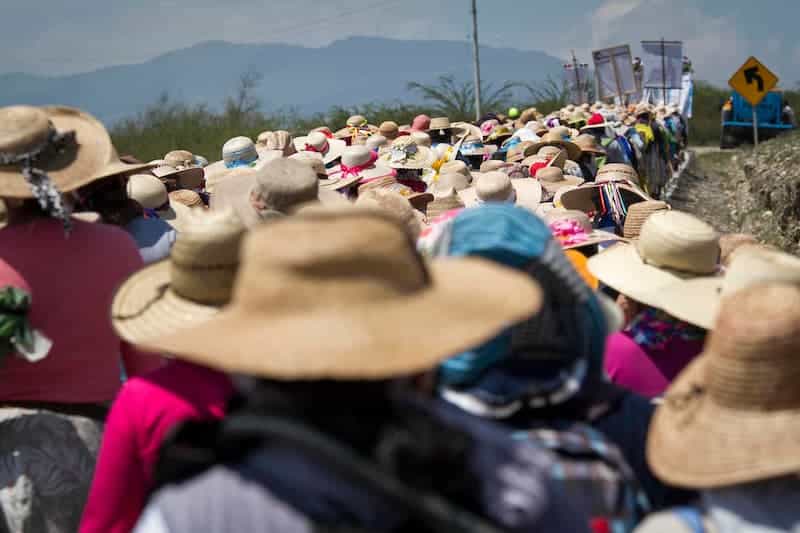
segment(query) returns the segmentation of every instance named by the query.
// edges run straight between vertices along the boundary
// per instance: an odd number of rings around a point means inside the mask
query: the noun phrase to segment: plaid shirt
[[[632,470],[617,447],[598,431],[585,424],[564,421],[543,427],[515,433],[515,438],[529,440],[553,452],[557,460],[551,467],[551,476],[563,483],[566,498],[579,508],[586,511],[592,518],[590,526],[594,532],[615,532],[631,531],[650,510],[649,503]]]

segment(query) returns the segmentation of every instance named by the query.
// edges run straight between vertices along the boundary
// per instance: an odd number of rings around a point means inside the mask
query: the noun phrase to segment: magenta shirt
[[[128,533],[135,526],[154,481],[153,470],[157,460],[159,449],[167,432],[180,422],[191,419],[212,419],[224,417],[227,402],[233,392],[232,383],[226,375],[207,368],[176,360],[147,375],[131,379],[124,384],[111,409],[105,428],[100,452],[91,489],[80,527],[80,533]]]
[[[654,349],[647,351],[637,344],[624,332],[618,332],[607,338],[604,364],[605,370],[612,382],[645,397],[652,398],[662,395],[672,381],[703,349],[703,340],[684,340],[679,338],[671,339],[665,349]]]

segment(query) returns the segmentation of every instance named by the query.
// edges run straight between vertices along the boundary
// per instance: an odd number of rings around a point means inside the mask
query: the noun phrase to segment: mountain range
[[[220,41],[211,41],[161,55],[144,63],[109,67],[86,73],[55,77],[16,73],[0,74],[0,105],[23,104],[41,105],[58,103],[86,109],[108,125],[142,111],[166,93],[170,99],[192,104],[203,103],[215,108],[236,91],[242,74],[249,71],[261,74],[262,78],[254,92],[266,110],[292,109],[302,114],[324,111],[335,105],[345,106],[401,100],[417,104],[422,97],[406,88],[409,81],[434,83],[440,75],[452,75],[458,80],[472,80],[472,51],[469,42],[397,40],[367,37],[351,37],[320,48],[311,48],[280,44],[236,44]],[[560,75],[562,60],[542,52],[480,46],[482,78],[496,85],[509,81],[537,82]]]

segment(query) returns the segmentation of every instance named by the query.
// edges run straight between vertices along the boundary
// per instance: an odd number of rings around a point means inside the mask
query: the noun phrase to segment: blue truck
[[[724,149],[738,147],[741,143],[753,143],[753,107],[741,96],[735,91],[722,107],[722,129],[720,147]],[[772,138],[783,132],[795,129],[796,125],[793,111],[787,107],[782,91],[776,90],[768,93],[756,108],[758,123],[758,136],[760,141]]]

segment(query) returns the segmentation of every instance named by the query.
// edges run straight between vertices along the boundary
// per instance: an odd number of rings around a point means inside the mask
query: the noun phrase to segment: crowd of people
[[[800,340],[800,260],[742,234],[725,234],[665,201],[667,185],[684,160],[689,128],[676,108],[642,104],[628,108],[599,103],[568,106],[545,117],[534,108],[489,114],[473,124],[420,115],[407,126],[388,121],[375,125],[361,115],[296,136],[283,130],[229,139],[214,162],[179,147],[153,162],[118,155],[104,126],[89,114],[74,108],[15,106],[0,110],[0,533],[152,533],[341,530],[379,532],[433,531],[716,532],[800,532],[800,448],[797,344]]]

